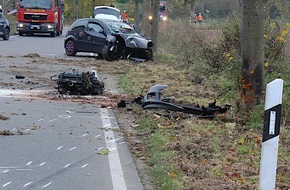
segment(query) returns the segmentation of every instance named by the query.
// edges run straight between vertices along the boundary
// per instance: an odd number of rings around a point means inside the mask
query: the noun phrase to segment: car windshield
[[[52,7],[52,1],[50,0],[41,0],[43,1],[37,0],[20,0],[19,5],[22,8],[39,9],[51,9]]]
[[[120,18],[120,12],[119,12],[116,10],[105,7],[103,8],[95,8],[94,11],[94,16],[98,15],[99,14],[113,15],[117,17],[118,18]]]
[[[129,25],[123,22],[107,21],[105,21],[105,22],[109,29],[111,33],[118,33],[133,34],[137,34],[135,30]]]

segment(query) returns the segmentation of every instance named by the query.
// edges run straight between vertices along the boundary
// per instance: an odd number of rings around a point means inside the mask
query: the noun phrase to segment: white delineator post
[[[265,109],[264,118],[264,124],[262,144],[260,169],[259,190],[275,190],[276,176],[277,161],[278,153],[278,147],[280,128],[281,111],[282,103],[283,81],[282,79],[276,79],[271,82],[267,84],[266,91]]]

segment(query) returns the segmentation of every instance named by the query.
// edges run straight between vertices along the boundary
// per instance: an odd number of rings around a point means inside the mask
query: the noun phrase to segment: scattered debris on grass
[[[201,118],[214,118],[216,114],[222,114],[226,112],[230,109],[231,105],[225,105],[224,107],[218,106],[216,104],[216,100],[208,105],[207,107],[203,106],[201,106],[198,104],[194,106],[190,105],[191,106],[187,105],[175,104],[171,102],[170,103],[170,98],[162,95],[161,91],[166,88],[167,88],[167,85],[157,84],[158,85],[153,85],[149,90],[145,96],[142,95],[136,98],[132,101],[141,105],[143,109],[161,109],[173,111],[181,112],[195,116]],[[122,108],[126,107],[126,102],[122,99],[118,104],[118,108]]]

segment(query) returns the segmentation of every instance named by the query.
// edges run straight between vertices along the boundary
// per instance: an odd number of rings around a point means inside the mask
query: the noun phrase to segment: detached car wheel
[[[75,44],[73,40],[68,40],[65,44],[65,51],[68,56],[73,56],[77,54],[75,53],[77,53]]]
[[[4,31],[4,35],[3,38],[4,40],[8,40],[10,36],[10,31],[7,27]]]

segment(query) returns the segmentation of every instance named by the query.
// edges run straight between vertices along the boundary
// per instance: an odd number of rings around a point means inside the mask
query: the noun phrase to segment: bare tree
[[[251,109],[257,104],[259,104],[261,99],[264,88],[264,71],[263,67],[264,63],[264,44],[265,46],[264,37],[265,15],[265,6],[266,0],[241,0],[242,13],[241,28],[241,45],[242,67],[242,88],[241,99],[243,104],[247,109]]]

